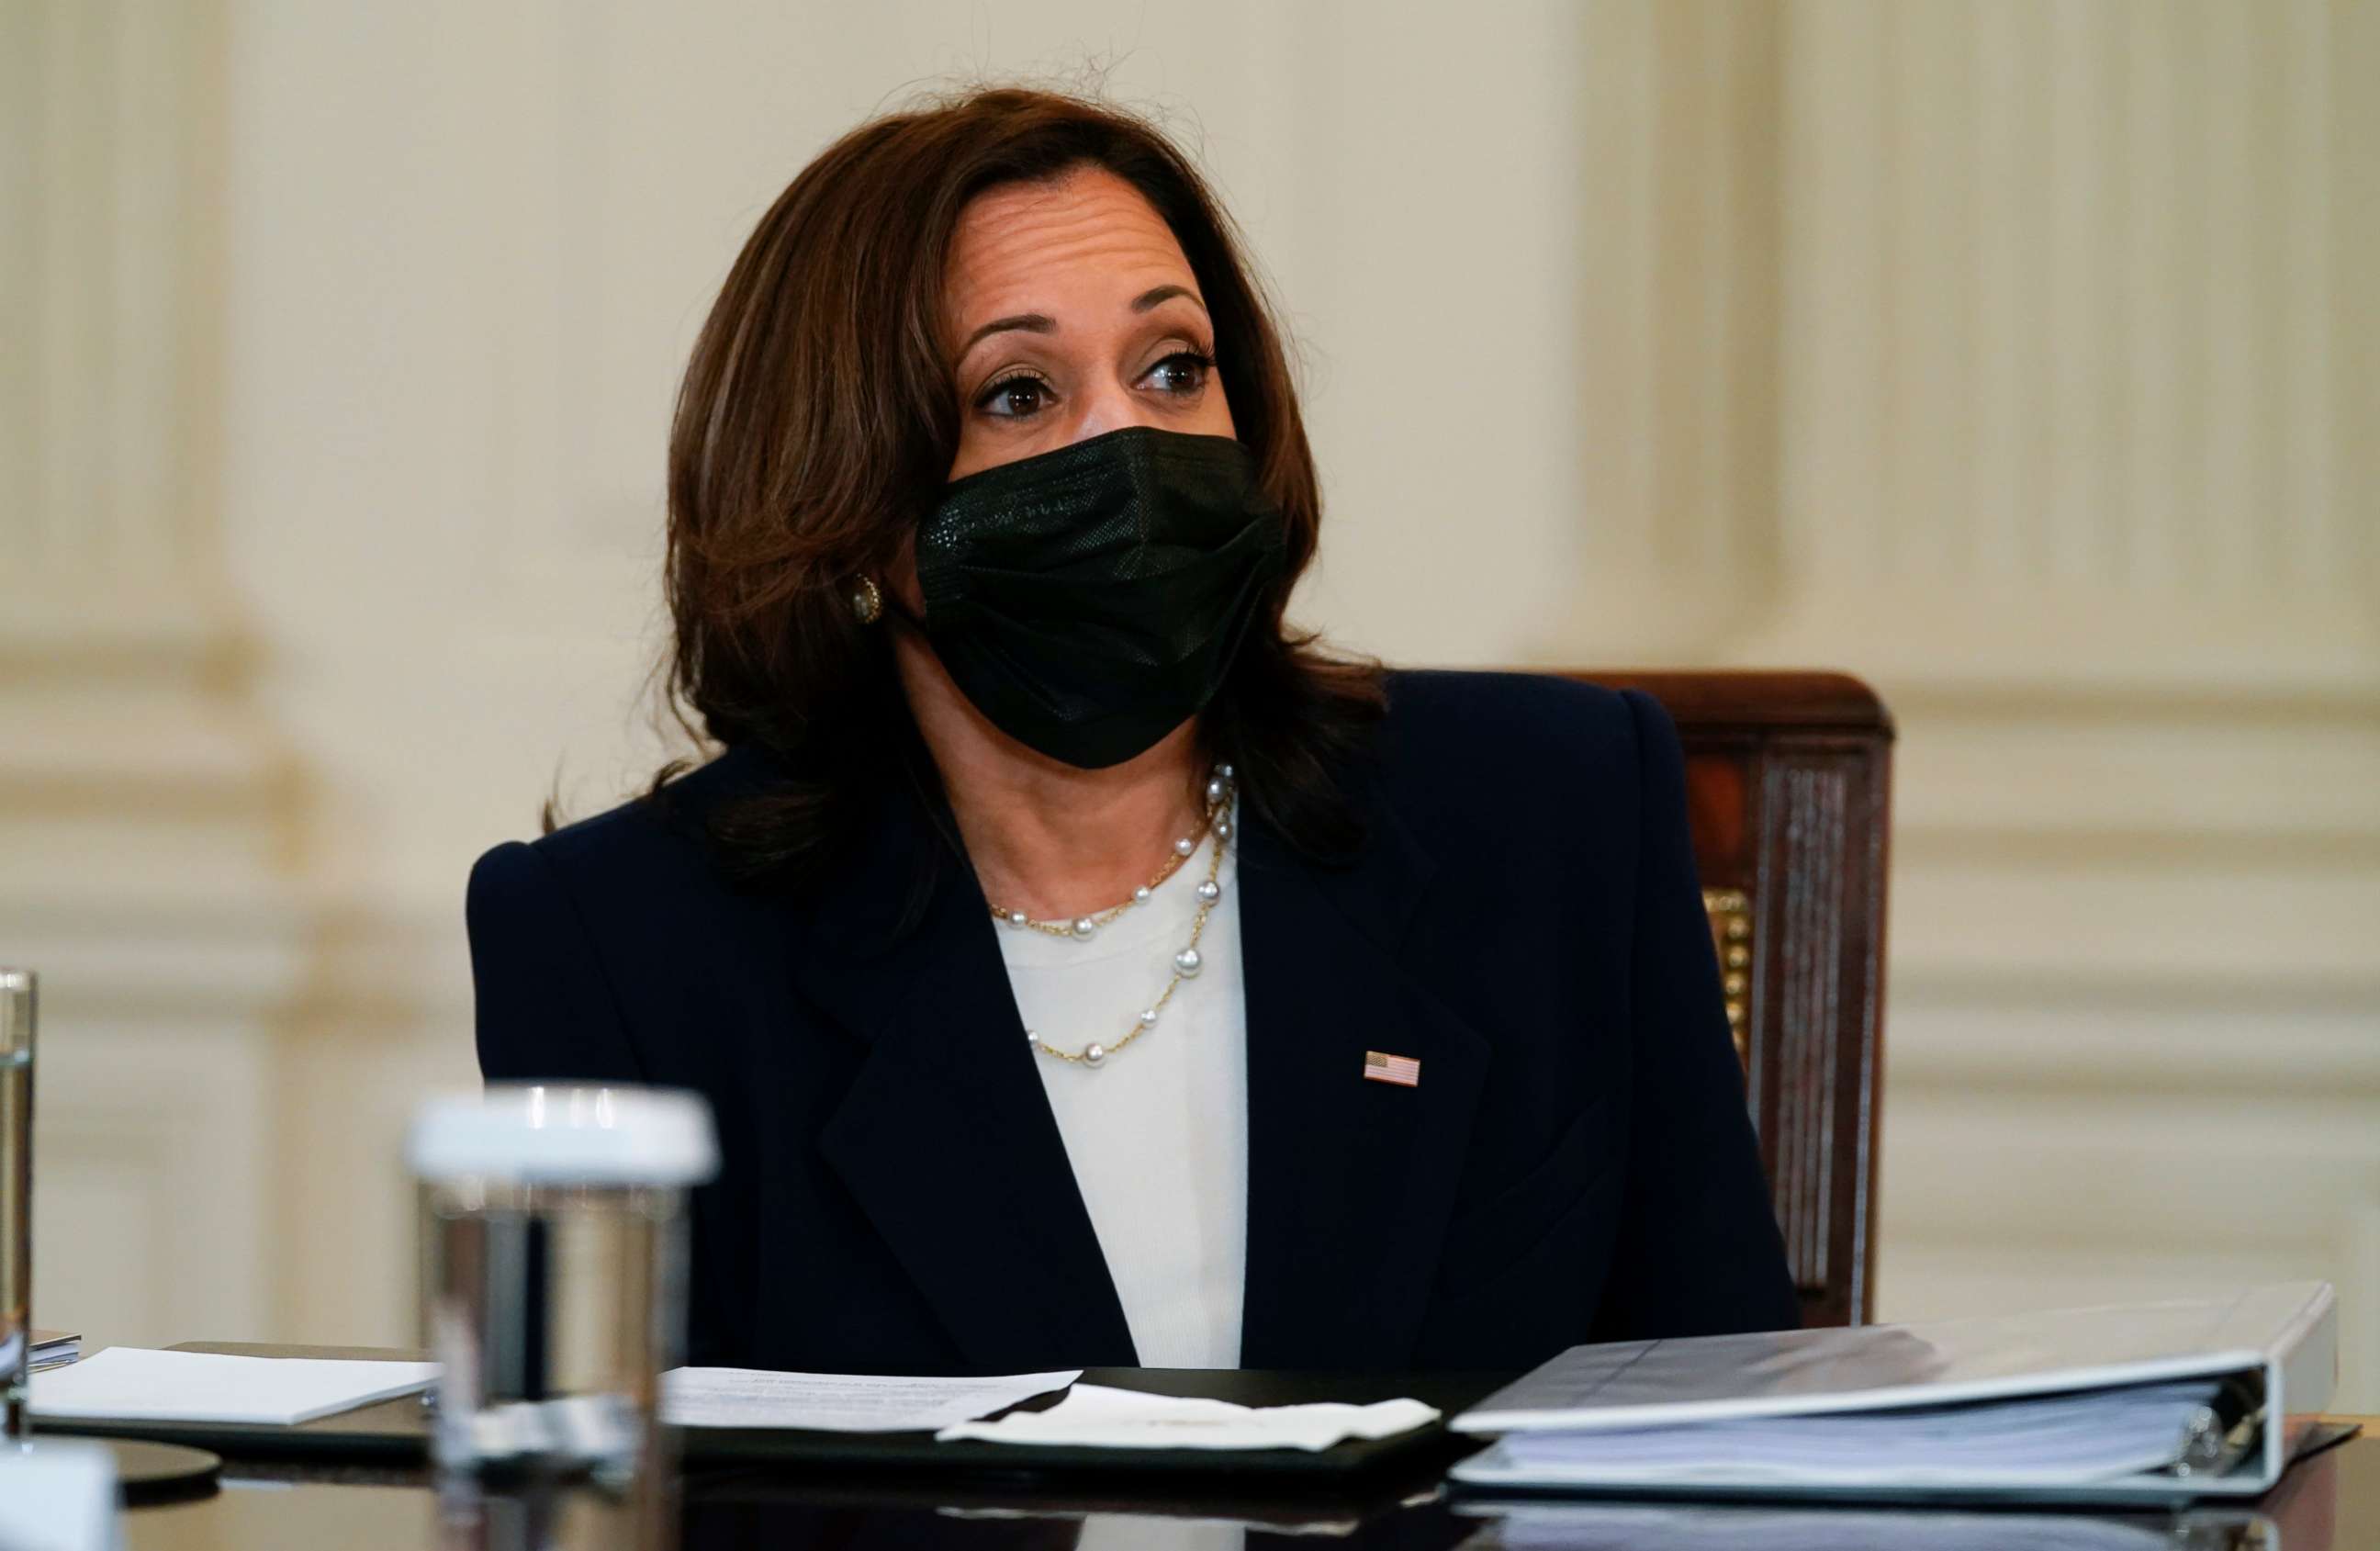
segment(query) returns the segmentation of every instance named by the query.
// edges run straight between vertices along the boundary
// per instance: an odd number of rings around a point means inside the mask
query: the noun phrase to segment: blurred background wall
[[[1413,663],[1834,665],[1876,683],[1901,720],[1882,1168],[1881,1314],[1905,1317],[2322,1275],[2343,1290],[2350,1402],[2380,1409],[2380,6],[2320,0],[1521,5],[704,4],[0,0],[0,957],[43,970],[40,1315],[107,1340],[410,1339],[410,1211],[395,1149],[416,1096],[474,1079],[460,890],[479,850],[528,831],[552,782],[580,813],[613,802],[657,757],[637,699],[654,648],[662,435],[676,371],[731,257],[768,200],[829,138],[922,81],[1104,67],[1111,95],[1160,111],[1199,151],[1246,225],[1302,342],[1332,518],[1302,612],[1345,644]]]

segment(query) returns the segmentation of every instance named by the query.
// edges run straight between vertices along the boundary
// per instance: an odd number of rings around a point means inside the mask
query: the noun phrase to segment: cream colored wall
[[[652,642],[662,431],[675,371],[732,252],[772,193],[831,136],[918,79],[1112,63],[1112,93],[1167,110],[1198,146],[1251,233],[1302,338],[1332,523],[1304,612],[1345,642],[1410,662],[1823,663],[1866,674],[1901,716],[1879,1286],[1888,1317],[2322,1274],[2347,1296],[2350,1400],[2380,1406],[2380,196],[2374,180],[2380,9],[2345,3],[1412,5],[621,5],[330,6],[266,0],[0,0],[0,955],[43,968],[42,1312],[109,1338],[405,1339],[411,1322],[407,1203],[393,1148],[416,1095],[472,1078],[460,880],[480,848],[526,831],[555,771],[582,810],[610,801],[652,757],[634,698]]]

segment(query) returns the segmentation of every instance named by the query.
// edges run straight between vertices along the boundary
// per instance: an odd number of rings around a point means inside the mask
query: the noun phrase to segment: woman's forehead
[[[964,211],[953,240],[946,302],[953,326],[964,329],[978,319],[1008,313],[1120,303],[1161,284],[1196,287],[1188,261],[1170,227],[1135,188],[1105,169],[1082,169],[1053,182],[1002,186],[978,196]]]

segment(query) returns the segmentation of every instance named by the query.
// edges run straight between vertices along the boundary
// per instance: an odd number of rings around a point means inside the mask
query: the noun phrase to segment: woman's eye
[[[1148,380],[1161,392],[1177,394],[1195,394],[1204,387],[1213,365],[1212,357],[1198,352],[1182,351],[1168,357],[1150,369]]]
[[[1000,418],[1022,418],[1037,414],[1047,406],[1049,390],[1047,383],[1035,376],[1018,376],[993,382],[979,394],[976,405],[984,412]]]

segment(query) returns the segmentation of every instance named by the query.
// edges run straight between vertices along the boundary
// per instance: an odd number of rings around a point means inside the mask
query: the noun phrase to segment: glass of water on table
[[[30,1327],[30,1216],[32,1154],[31,1122],[36,982],[31,971],[0,967],[0,1424],[8,1441],[26,1436],[32,1333]]]
[[[418,1112],[407,1146],[421,1198],[424,1336],[443,1371],[434,1392],[433,1456],[442,1473],[481,1479],[579,1479],[623,1489],[660,1471],[659,1375],[681,1362],[686,1321],[686,1192],[716,1172],[717,1150],[710,1109],[698,1096],[663,1089],[494,1084],[480,1094],[431,1101]]]

